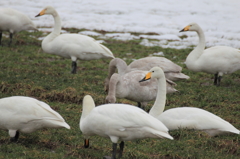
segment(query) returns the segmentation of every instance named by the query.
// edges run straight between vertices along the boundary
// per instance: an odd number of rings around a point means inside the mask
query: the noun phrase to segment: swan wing
[[[167,110],[160,115],[159,115],[158,119],[161,121],[171,130],[182,128],[191,129],[202,130],[206,131],[208,130],[220,132],[221,131],[226,132],[230,132],[239,134],[240,132],[231,124],[218,116],[211,113],[202,109],[190,107],[182,107],[178,108],[175,108]]]
[[[160,67],[162,68],[164,72],[181,72],[182,68],[171,61],[163,57],[144,57],[146,58],[139,59],[132,62],[129,66],[132,69],[137,69],[148,71],[152,68],[156,66]]]

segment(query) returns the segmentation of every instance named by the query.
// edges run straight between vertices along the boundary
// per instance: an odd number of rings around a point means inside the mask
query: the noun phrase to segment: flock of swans
[[[109,64],[109,70],[107,78],[105,80],[105,89],[108,93],[105,104],[96,107],[93,99],[90,95],[86,95],[83,99],[82,110],[79,126],[85,139],[84,144],[85,148],[89,147],[89,140],[90,136],[97,135],[109,138],[112,142],[112,156],[105,156],[105,158],[116,158],[117,152],[117,144],[120,140],[120,145],[119,158],[122,157],[122,153],[124,148],[124,141],[137,139],[150,138],[162,138],[173,139],[168,131],[182,128],[200,130],[204,131],[211,136],[227,133],[231,133],[240,134],[240,131],[231,124],[223,119],[205,110],[192,107],[183,107],[173,108],[165,111],[166,93],[173,93],[177,91],[174,87],[176,81],[189,79],[189,77],[181,72],[182,68],[168,59],[161,57],[146,57],[135,61],[128,65],[124,61],[119,58],[115,58],[112,52],[106,47],[100,44],[90,37],[84,35],[74,34],[60,34],[61,28],[61,20],[56,10],[52,7],[48,6],[39,13],[36,17],[44,15],[52,15],[55,22],[53,31],[42,41],[42,48],[44,52],[72,59],[72,69],[71,73],[75,74],[77,69],[77,59],[82,60],[91,60],[103,58],[113,58]],[[12,141],[17,141],[19,137],[19,133],[30,133],[43,128],[70,128],[61,115],[52,109],[48,104],[33,98],[21,96],[13,96],[0,99],[0,129],[8,130],[10,136]],[[236,49],[224,46],[217,46],[205,50],[205,39],[203,31],[197,23],[191,23],[181,31],[196,31],[199,37],[199,43],[195,49],[189,54],[186,60],[187,69],[197,72],[205,72],[215,75],[214,84],[219,86],[223,74],[229,74],[240,69],[240,51]],[[37,29],[28,17],[21,13],[12,9],[0,9],[0,45],[1,43],[2,31],[8,31],[10,34],[9,46],[12,41],[13,34],[23,30]],[[125,98],[137,102],[139,107],[145,106],[147,102],[155,100],[154,104],[149,113],[138,107],[126,104],[116,104],[116,98]]]

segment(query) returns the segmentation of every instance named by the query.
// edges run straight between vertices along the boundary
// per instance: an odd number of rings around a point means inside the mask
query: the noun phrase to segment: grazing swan
[[[198,24],[194,23],[190,23],[190,24],[180,31],[180,32],[189,31],[196,31],[199,37],[199,42],[197,46],[188,56],[186,60],[186,66],[191,70],[197,72],[204,72],[215,75],[214,82],[215,85],[219,86],[223,74],[230,74],[240,69],[240,50],[233,48],[225,46],[217,46],[206,49],[205,48],[205,37],[203,31]]]
[[[29,17],[28,17],[24,14],[16,10],[9,8],[4,8],[0,9],[0,44],[1,46],[2,32],[3,31],[7,31],[10,33],[9,38],[10,36],[10,41],[8,45],[10,46],[12,42],[13,34],[17,33],[24,30],[37,30],[36,26],[34,24],[30,19]]]
[[[66,58],[70,58],[72,61],[72,69],[71,73],[76,73],[77,65],[77,59],[84,60],[91,60],[103,58],[114,58],[114,57],[111,51],[107,48],[99,43],[94,39],[90,37],[84,35],[76,34],[60,34],[61,28],[61,21],[59,16],[57,12],[53,7],[49,6],[48,6],[39,13],[36,17],[41,16],[47,14],[49,14],[53,16],[55,22],[54,26],[54,30],[47,37],[46,36],[42,42],[42,48],[44,52],[61,56]]]
[[[95,103],[90,95],[86,95],[83,100],[83,109],[82,114],[80,120],[80,129],[82,132],[85,139],[84,146],[85,148],[89,147],[89,137],[94,135],[98,135],[104,137],[110,138],[113,143],[112,147],[113,149],[112,158],[116,159],[116,154],[117,144],[118,140],[121,140],[120,147],[120,152],[119,156],[121,158],[124,146],[124,141],[147,138],[164,138],[173,139],[168,133],[168,129],[158,120],[147,113],[141,109],[134,106],[129,105],[125,104],[106,104],[95,107]]]
[[[145,77],[142,81],[143,81],[156,78],[158,81],[158,91],[155,103],[154,104],[149,113],[149,114],[158,119],[166,126],[167,126],[169,130],[173,130],[181,128],[187,129],[191,129],[200,130],[204,131],[211,136],[219,135],[225,133],[231,133],[240,134],[240,131],[228,122],[217,116],[209,112],[199,108],[189,107],[183,107],[168,109],[167,111],[163,112],[165,107],[166,95],[166,86],[165,77],[163,72],[161,68],[157,67],[153,67],[150,71]]]
[[[182,79],[189,79],[189,76],[185,75],[186,74],[181,73],[182,68],[176,64],[169,60],[163,57],[146,57],[133,61],[128,67],[126,63],[126,62],[119,58],[112,59],[109,64],[108,76],[105,80],[105,90],[108,91],[108,87],[109,81],[113,73],[115,73],[116,69],[117,69],[119,74],[122,75],[127,73],[133,70],[137,70],[148,71],[153,67],[156,66],[161,67],[164,71],[166,78],[170,80],[175,81]]]
[[[144,77],[147,72],[148,71],[135,70],[122,75],[115,73],[110,78],[108,94],[106,98],[106,103],[114,103],[116,102],[116,98],[123,98],[134,101],[138,103],[138,107],[143,108],[147,105],[147,102],[151,101],[156,99],[157,91],[157,81],[156,79],[149,81],[148,81],[141,83],[137,82],[140,80]],[[167,93],[173,93],[177,91],[176,89],[172,86],[177,84],[166,81],[167,83],[166,88],[167,86]]]
[[[0,99],[0,129],[8,130],[12,141],[16,142],[17,141],[19,136],[19,132],[26,133],[30,133],[42,128],[59,128],[64,127],[68,129],[70,129],[70,127],[65,121],[60,114],[55,111],[47,104],[34,98],[22,96],[11,96],[13,97],[8,97]]]

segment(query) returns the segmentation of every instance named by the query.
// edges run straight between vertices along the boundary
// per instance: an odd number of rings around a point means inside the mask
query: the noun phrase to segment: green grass
[[[88,94],[92,95],[97,105],[103,104],[106,96],[103,83],[107,74],[109,59],[88,61],[78,61],[78,67],[77,74],[73,75],[70,73],[71,69],[71,60],[41,52],[41,42],[35,38],[43,36],[43,32],[28,33],[30,32],[22,32],[14,36],[12,47],[7,47],[8,38],[3,38],[3,47],[0,47],[0,98],[18,95],[34,97],[47,103],[55,110],[60,113],[71,127],[71,130],[63,129],[45,129],[29,134],[21,134],[18,143],[10,143],[7,131],[0,131],[0,159],[13,158],[43,158],[94,159],[111,154],[111,140],[97,136],[90,138],[90,148],[87,149],[83,148],[83,137],[79,127],[79,122],[82,106],[82,99],[84,95]],[[129,64],[133,58],[138,59],[149,55],[155,52],[164,52],[165,57],[173,61],[183,67],[183,72],[191,77],[189,80],[177,82],[177,88],[181,92],[168,95],[166,109],[185,106],[192,106],[201,108],[209,111],[219,116],[233,124],[236,128],[240,128],[240,101],[239,99],[240,89],[239,71],[232,74],[224,76],[220,87],[213,86],[213,75],[202,73],[196,73],[188,70],[183,63],[191,49],[186,49],[178,50],[170,48],[166,49],[159,47],[147,47],[139,45],[141,40],[134,40],[125,42],[113,40],[106,40],[107,44],[104,44],[114,53],[115,57],[123,58],[127,58],[126,62]],[[165,139],[160,140],[154,139],[148,139],[126,142],[124,151],[123,158],[150,159],[155,159],[162,158],[169,159],[202,158],[211,159],[215,158],[222,159],[229,159],[240,158],[240,144],[239,135],[227,135],[210,138],[204,133],[200,131],[182,130],[176,130],[169,133],[176,139],[172,141]],[[136,105],[136,103],[123,99],[118,99],[118,102]],[[148,104],[147,109],[150,109],[153,102]],[[71,29],[75,32],[81,31],[76,29]],[[127,56],[126,53],[133,53]]]

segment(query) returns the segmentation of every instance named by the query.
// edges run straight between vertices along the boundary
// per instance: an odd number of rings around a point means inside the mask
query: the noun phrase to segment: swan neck
[[[108,96],[114,96],[115,98],[116,94],[116,86],[118,82],[119,78],[118,80],[119,75],[117,74],[113,74],[111,78],[110,77],[109,87]]]
[[[49,39],[48,40],[50,41],[54,39],[56,37],[60,35],[61,29],[61,21],[60,17],[56,11],[52,13],[52,15],[54,19],[54,29],[53,30],[48,36]]]
[[[154,117],[158,117],[163,112],[165,108],[166,98],[166,80],[164,75],[162,78],[158,79],[158,87],[157,96],[153,106],[150,111],[149,114],[153,116]]]
[[[194,64],[196,61],[202,54],[205,48],[205,37],[203,32],[201,28],[199,27],[197,31],[196,31],[198,35],[199,39],[199,42],[196,48],[191,52],[187,58],[186,62],[189,63]]]
[[[118,70],[118,73],[121,74],[122,74],[126,72],[128,67],[127,66],[126,62],[121,59],[117,58],[116,58],[112,60],[109,65],[108,78],[110,79],[113,74],[115,73],[117,67]]]
[[[80,120],[81,120],[87,117],[88,115],[88,113],[89,115],[91,111],[95,108],[95,104],[94,101],[86,101],[88,102],[83,102],[82,109],[82,114]]]
[[[199,53],[200,51],[201,55],[202,53],[205,48],[205,36],[203,31],[199,26],[199,30],[198,28],[197,33],[199,38],[199,42],[196,48],[195,49],[196,51],[197,49]]]

